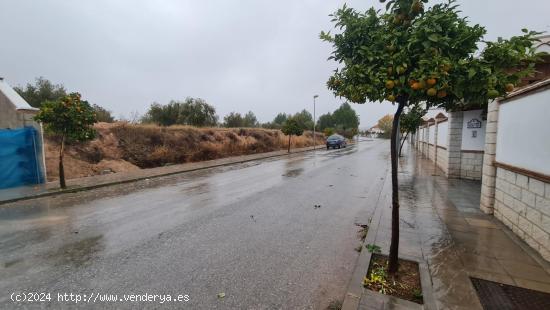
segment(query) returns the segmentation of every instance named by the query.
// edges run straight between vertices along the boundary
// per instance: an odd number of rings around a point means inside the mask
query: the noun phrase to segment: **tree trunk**
[[[289,133],[288,151],[288,153],[290,153],[291,143],[291,136]]]
[[[409,134],[409,132],[407,131],[401,143],[399,151],[399,157],[401,157],[402,151],[403,146]]]
[[[64,171],[63,160],[64,150],[65,136],[63,135],[61,140],[59,156],[59,169],[60,187],[63,189],[67,188],[66,187]]]
[[[407,99],[400,99],[398,102],[398,107],[396,112],[395,112],[391,134],[391,163],[392,185],[392,231],[390,249],[389,258],[388,273],[394,275],[398,270],[398,258],[399,236],[399,221],[400,223],[399,215],[398,170],[398,157],[397,148],[399,141],[398,142],[399,119]]]

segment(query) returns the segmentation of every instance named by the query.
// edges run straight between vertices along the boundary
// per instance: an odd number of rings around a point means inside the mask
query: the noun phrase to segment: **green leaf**
[[[470,68],[468,71],[468,77],[469,79],[473,78],[476,74],[476,70],[474,68]]]
[[[439,35],[437,34],[432,34],[428,36],[428,39],[433,42],[436,42],[436,44],[439,40]]]

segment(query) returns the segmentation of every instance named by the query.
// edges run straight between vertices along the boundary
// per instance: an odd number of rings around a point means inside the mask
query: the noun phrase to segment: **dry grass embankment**
[[[95,125],[98,137],[87,143],[67,145],[64,161],[64,165],[67,178],[76,178],[100,174],[105,171],[121,172],[167,165],[201,161],[233,156],[275,151],[287,148],[288,138],[281,131],[257,128],[199,128],[187,126],[181,126],[161,127],[153,125],[133,125],[125,123],[100,123]],[[46,163],[49,181],[58,179],[58,146],[54,138],[45,136],[45,143]],[[301,137],[292,137],[291,148],[297,148],[313,145],[313,133],[306,132]],[[322,143],[324,136],[317,133],[317,143]]]

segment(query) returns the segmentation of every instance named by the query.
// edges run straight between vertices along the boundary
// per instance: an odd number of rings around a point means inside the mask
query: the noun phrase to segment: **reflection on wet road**
[[[370,215],[388,167],[388,143],[383,141],[365,141],[341,150],[300,154],[192,172],[78,193],[38,199],[3,205],[0,210],[0,308],[26,307],[30,304],[15,305],[9,299],[9,291],[35,291],[79,293],[91,292],[119,294],[189,294],[190,300],[184,307],[205,309],[220,308],[254,309],[277,308],[319,308],[336,298],[341,300],[357,256],[356,223],[364,223]],[[159,307],[156,303],[137,304],[129,302],[116,304],[116,308]],[[36,307],[60,308],[60,304],[53,302]],[[86,307],[104,308],[115,306],[103,304],[90,304]],[[173,303],[162,308],[182,308],[181,304]],[[221,300],[215,296],[223,291],[227,296]]]

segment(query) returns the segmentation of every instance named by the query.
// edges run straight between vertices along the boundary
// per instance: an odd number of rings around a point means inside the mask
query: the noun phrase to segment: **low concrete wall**
[[[498,167],[496,174],[496,180],[494,210],[494,215],[522,239],[526,241],[532,248],[539,252],[544,259],[550,261],[550,183],[539,180],[516,171]]]

